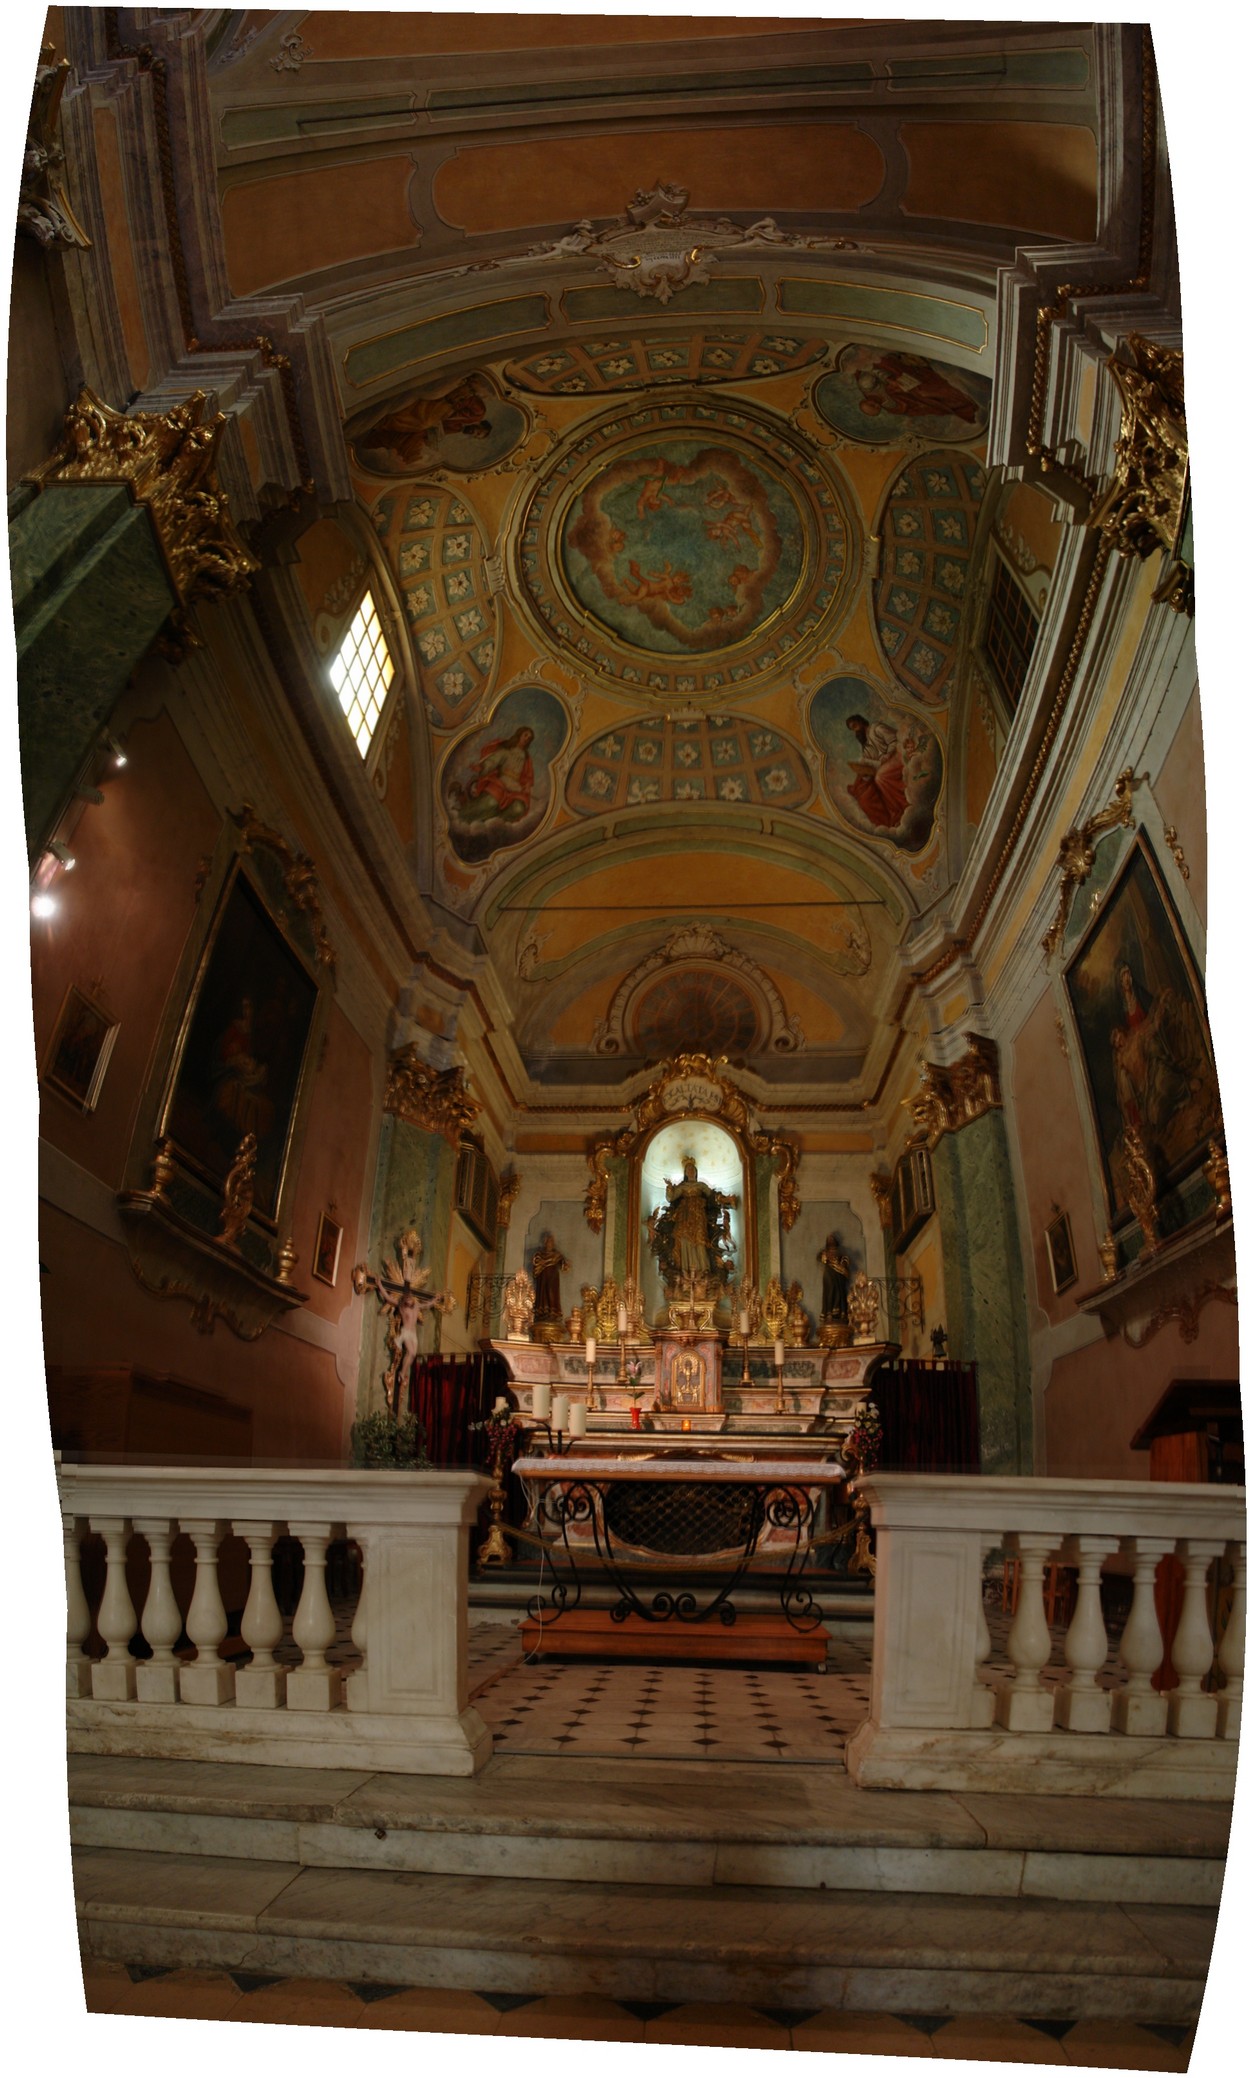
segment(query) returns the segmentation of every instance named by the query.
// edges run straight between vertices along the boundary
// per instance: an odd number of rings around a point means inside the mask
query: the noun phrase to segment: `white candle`
[[[567,1395],[561,1394],[555,1396],[552,1406],[551,1418],[552,1426],[558,1431],[562,1432],[568,1429],[569,1424],[570,1402]]]
[[[585,1353],[588,1375],[593,1375],[596,1361],[597,1346],[595,1337],[587,1337],[585,1345]]]
[[[785,1356],[785,1344],[780,1338],[774,1341],[774,1366],[779,1370],[783,1369]]]
[[[550,1383],[538,1383],[532,1389],[532,1414],[536,1422],[546,1422],[550,1420],[552,1409],[552,1391]]]
[[[619,1335],[624,1339],[628,1328],[628,1310],[623,1300],[618,1306],[617,1322]]]
[[[568,1430],[571,1436],[578,1437],[585,1436],[587,1432],[587,1411],[584,1402],[572,1402],[569,1408]]]
[[[738,1320],[739,1330],[744,1338],[748,1336],[749,1332],[750,1321],[749,1312],[744,1308],[739,1314]]]

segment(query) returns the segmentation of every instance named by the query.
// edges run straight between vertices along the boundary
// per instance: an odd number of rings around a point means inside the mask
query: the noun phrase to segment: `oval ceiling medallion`
[[[847,502],[830,471],[787,424],[761,411],[717,406],[692,398],[616,415],[582,432],[553,460],[531,495],[518,531],[518,589],[548,640],[582,670],[625,691],[644,689],[662,696],[707,694],[764,677],[827,634],[848,597],[853,544]]]

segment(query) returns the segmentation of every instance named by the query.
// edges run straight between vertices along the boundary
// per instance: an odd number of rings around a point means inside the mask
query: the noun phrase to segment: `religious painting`
[[[280,928],[246,874],[239,870],[229,883],[200,966],[171,1090],[160,1130],[209,1185],[222,1185],[246,1133],[256,1135],[254,1212],[271,1223],[275,1217],[318,996],[318,982]]]
[[[1212,1048],[1196,967],[1149,846],[1139,837],[1087,928],[1064,975],[1090,1095],[1110,1215],[1114,1225],[1130,1218],[1124,1138],[1131,1128],[1139,1135],[1161,1190],[1184,1177],[1218,1125],[1220,1110]]]
[[[311,1275],[332,1288],[336,1283],[343,1228],[324,1210],[319,1219]]]
[[[70,986],[59,1014],[42,1077],[43,1086],[54,1090],[87,1114],[95,1109],[119,1027],[117,1021],[76,987]]]
[[[561,543],[564,570],[578,605],[628,643],[647,652],[678,654],[726,648],[748,636],[789,601],[803,569],[803,529],[798,509],[784,483],[753,454],[692,439],[653,441],[614,460],[589,482],[567,512]]]
[[[368,414],[356,415],[347,428],[355,460],[373,474],[402,478],[438,468],[469,475],[494,467],[515,449],[527,432],[527,416],[521,407],[506,400],[489,374],[475,370],[435,389],[413,390]]]
[[[852,343],[837,352],[832,369],[816,383],[812,400],[816,410],[832,429],[856,441],[875,446],[890,446],[909,434],[928,442],[962,441],[978,437],[986,431],[992,386],[987,379],[909,351]]]
[[[540,826],[551,801],[551,767],[568,734],[568,719],[562,703],[545,688],[526,685],[507,694],[488,723],[454,748],[444,769],[441,790],[453,849],[464,863],[479,864],[498,851],[524,841]]]
[[[901,851],[916,853],[924,849],[932,834],[944,768],[943,750],[935,732],[921,716],[891,705],[863,678],[847,675],[828,680],[814,695],[809,712],[811,732],[824,757],[824,781],[829,798],[840,815],[856,832],[886,841]]]
[[[1067,1214],[1059,1211],[1045,1229],[1045,1241],[1053,1291],[1057,1296],[1076,1281],[1077,1274],[1070,1222]]]

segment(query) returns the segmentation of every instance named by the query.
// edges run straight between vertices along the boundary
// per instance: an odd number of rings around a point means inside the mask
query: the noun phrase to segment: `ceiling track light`
[[[63,871],[68,872],[73,870],[77,862],[75,856],[64,842],[58,839],[53,839],[48,846],[48,851],[59,863]]]
[[[105,742],[111,756],[112,761],[116,769],[123,769],[128,763],[127,756],[118,738],[113,733],[106,733]]]

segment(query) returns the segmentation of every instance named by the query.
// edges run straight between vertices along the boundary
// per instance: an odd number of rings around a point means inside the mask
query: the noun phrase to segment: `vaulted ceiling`
[[[350,496],[300,544],[323,647],[332,642],[362,563],[327,541],[328,528],[382,556],[392,637],[410,686],[411,868],[454,942],[490,959],[524,1065],[537,1082],[602,1084],[683,1043],[744,1058],[770,1081],[830,1084],[863,1102],[884,1070],[901,978],[900,941],[956,881],[1010,728],[1010,704],[983,654],[987,579],[1002,562],[1040,613],[1060,536],[1047,500],[988,465],[1006,347],[999,331],[999,276],[1021,246],[1094,239],[1108,204],[1094,31],[1075,27],[431,15],[224,15],[208,56],[226,262],[236,297],[297,289],[325,326],[350,453]]]

